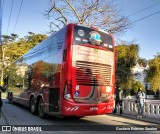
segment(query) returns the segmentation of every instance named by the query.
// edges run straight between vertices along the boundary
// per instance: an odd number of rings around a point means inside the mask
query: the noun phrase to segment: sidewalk
[[[8,124],[3,114],[3,111],[1,114],[0,121],[0,125],[8,125]]]
[[[0,125],[10,125],[6,122],[8,121],[6,120],[4,115],[3,112],[3,105],[1,111],[2,109],[2,111],[0,119]],[[1,95],[2,99],[6,99],[6,93],[1,92],[3,93],[1,94],[2,96]]]
[[[144,121],[157,124],[160,124],[160,120],[155,118],[152,118],[144,116],[143,118],[138,118],[137,116],[125,114],[120,115],[119,113],[115,113],[117,114],[113,114],[115,115],[129,118],[137,120]]]
[[[3,112],[1,113],[0,124],[1,126],[0,127],[7,126],[9,125],[7,121],[4,116]],[[0,131],[0,134],[13,134],[13,132],[7,131]],[[2,127],[1,130],[3,129]]]

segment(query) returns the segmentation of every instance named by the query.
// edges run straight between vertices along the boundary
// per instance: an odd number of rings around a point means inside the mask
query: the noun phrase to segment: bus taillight
[[[66,85],[65,86],[64,93],[64,97],[66,100],[74,102],[73,100],[72,93],[72,88],[71,81],[67,81]]]

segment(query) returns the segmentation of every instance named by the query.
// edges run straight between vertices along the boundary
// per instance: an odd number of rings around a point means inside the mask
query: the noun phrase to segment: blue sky
[[[133,28],[129,29],[126,33],[121,36],[121,39],[125,40],[129,42],[135,40],[135,43],[139,44],[140,48],[140,54],[139,52],[140,57],[148,59],[152,59],[156,53],[156,52],[160,52],[160,20],[160,13],[140,21],[136,23],[134,23]],[[32,32],[45,34],[47,30],[48,32],[49,30],[49,21],[44,17],[44,13],[47,8],[48,8],[49,0],[23,0],[23,4],[15,31],[20,37],[27,35],[27,32],[31,31]],[[3,12],[2,25],[2,34],[8,34],[13,33],[13,32],[18,14],[18,11],[20,6],[21,0],[14,0],[12,12],[10,20],[9,27],[8,26],[12,0],[4,0]],[[160,0],[113,0],[121,11],[121,14],[127,16],[132,14],[143,9],[159,2],[160,2]],[[142,18],[156,12],[160,11],[160,4],[157,5],[145,11],[130,17],[129,18],[131,22]],[[8,33],[7,31],[8,28]]]
[[[133,28],[128,30],[121,38],[128,41],[133,41],[134,39],[136,43],[139,44],[140,48],[140,54],[139,52],[140,57],[148,59],[152,59],[157,52],[160,52],[160,13],[158,14],[157,14],[142,20],[137,22],[133,24]],[[122,14],[128,16],[136,12],[155,4],[159,2],[160,0],[116,0],[116,3],[118,3],[118,5],[122,12]],[[159,4],[140,13],[129,17],[130,21],[132,22],[140,19],[144,17],[154,13],[160,11],[160,3]]]
[[[23,2],[20,14],[17,25],[15,31],[16,35],[17,34],[21,37],[25,36],[29,32],[39,33],[43,33],[45,34],[49,29],[49,22],[44,16],[45,11],[48,7],[48,4],[49,0],[23,0]],[[13,0],[4,0],[3,15],[2,28],[2,34],[9,34],[13,32],[18,14],[19,8],[20,8],[21,0],[14,0],[10,21],[9,28],[8,27],[8,25],[10,13],[12,2]],[[7,29],[8,29],[8,33],[7,33]]]

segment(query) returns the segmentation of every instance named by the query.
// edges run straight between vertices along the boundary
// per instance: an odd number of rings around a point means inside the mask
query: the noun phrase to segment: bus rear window
[[[75,26],[74,29],[74,39],[73,44],[76,45],[89,44],[93,45],[98,46],[109,49],[109,50],[113,51],[113,43],[112,38],[109,34],[99,31],[89,28],[81,26]]]

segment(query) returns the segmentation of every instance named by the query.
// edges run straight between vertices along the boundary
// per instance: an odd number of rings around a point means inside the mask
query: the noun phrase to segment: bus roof
[[[97,27],[92,25],[85,25],[81,24],[71,23],[67,25],[74,25],[81,26],[89,28],[103,32],[107,34],[108,34],[110,33]]]

